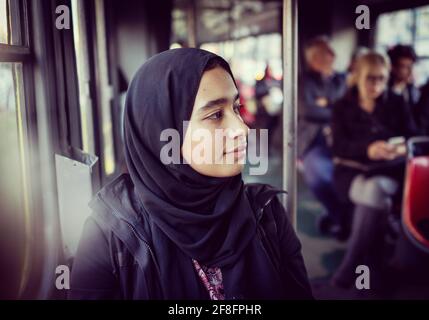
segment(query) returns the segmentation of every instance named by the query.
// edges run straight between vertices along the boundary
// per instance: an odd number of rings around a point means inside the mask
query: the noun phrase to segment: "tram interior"
[[[284,20],[286,0],[173,0],[157,1],[135,0],[50,0],[46,1],[0,0],[0,209],[1,299],[64,299],[65,293],[55,288],[57,265],[71,265],[84,221],[90,213],[87,203],[99,188],[127,170],[123,153],[122,121],[127,88],[136,70],[152,55],[165,50],[182,47],[197,47],[216,53],[228,61],[236,78],[244,108],[243,119],[252,128],[269,130],[266,174],[250,175],[247,166],[243,174],[244,181],[266,183],[282,189],[285,185],[285,171],[295,168],[296,187],[294,220],[315,299],[429,299],[429,249],[405,230],[404,217],[416,211],[413,204],[424,208],[429,190],[427,180],[410,181],[402,203],[411,203],[400,208],[398,218],[391,223],[396,231],[384,238],[389,251],[398,250],[397,257],[405,267],[389,274],[380,291],[335,287],[330,281],[347,251],[350,234],[339,236],[326,230],[326,210],[306,181],[305,163],[297,154],[295,166],[285,162],[290,146],[284,141],[288,115],[296,116],[295,130],[298,126],[299,90],[307,90],[299,80],[306,69],[306,45],[315,39],[326,39],[330,52],[334,52],[333,68],[337,73],[348,74],[353,54],[362,48],[387,53],[390,48],[400,45],[411,47],[417,56],[413,64],[413,85],[421,91],[421,103],[429,115],[429,91],[429,2],[424,0],[291,1],[296,7],[295,44],[290,52],[286,49],[293,40],[286,37],[285,28],[293,25]],[[286,56],[293,57],[297,67],[296,83],[290,85],[297,94],[294,100],[283,92],[290,70],[284,69]],[[369,7],[369,29],[356,28],[356,9],[360,4]],[[428,156],[424,139],[416,143],[423,156]],[[424,164],[418,177],[428,177],[429,166]],[[67,13],[71,16],[67,29],[67,20],[58,21],[58,16]],[[408,147],[409,166],[413,157],[411,143]],[[295,145],[299,144],[302,137],[298,132],[295,136]],[[428,137],[429,129],[418,136]],[[290,105],[295,111],[283,110]]]

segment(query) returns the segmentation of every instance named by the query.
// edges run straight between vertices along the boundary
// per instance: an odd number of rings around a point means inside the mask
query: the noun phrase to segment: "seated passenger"
[[[344,201],[350,201],[355,205],[352,228],[347,250],[344,259],[332,279],[334,285],[348,287],[354,282],[356,276],[355,269],[358,265],[363,264],[368,266],[372,273],[380,265],[376,258],[381,257],[381,246],[388,213],[392,203],[392,198],[401,191],[401,184],[403,180],[405,145],[397,145],[395,141],[389,139],[394,137],[398,140],[405,140],[416,133],[416,126],[401,96],[390,94],[386,89],[389,71],[388,62],[383,55],[371,51],[360,57],[356,63],[355,84],[341,100],[334,107],[332,123],[334,160],[336,164],[334,174],[337,191]]]
[[[183,48],[165,51],[149,59],[134,76],[127,94],[124,120],[125,154],[128,173],[120,176],[102,188],[90,203],[93,213],[86,223],[72,268],[70,299],[199,299],[203,300],[244,299],[311,299],[312,295],[301,253],[301,245],[277,195],[281,191],[264,184],[243,184],[241,172],[247,143],[248,129],[240,116],[237,87],[228,63],[219,56],[200,49]],[[165,139],[167,132],[178,134]],[[201,142],[201,132],[207,133]]]
[[[416,107],[420,96],[420,90],[414,85],[413,72],[413,66],[417,60],[417,56],[414,50],[411,46],[397,44],[387,52],[390,59],[391,67],[391,71],[388,86],[392,93],[402,96],[406,103],[415,120],[418,118]]]
[[[342,97],[346,89],[346,75],[334,72],[333,65],[335,58],[335,53],[325,38],[315,38],[305,48],[305,56],[308,70],[303,74],[300,85],[300,96],[298,130],[298,154],[302,161],[304,169],[303,173],[306,183],[326,211],[321,220],[328,221],[332,228],[325,228],[333,234],[343,237],[347,223],[344,218],[345,214],[345,209],[338,199],[333,186],[333,165],[329,143],[331,114],[333,104]],[[321,222],[322,226],[327,224]]]
[[[259,128],[268,129],[268,147],[269,155],[273,155],[275,133],[280,124],[281,116],[281,108],[279,108],[281,100],[275,101],[272,99],[276,92],[281,92],[282,82],[279,80],[273,77],[271,69],[268,64],[265,69],[263,78],[256,81],[255,88],[255,97],[257,105],[256,120]]]

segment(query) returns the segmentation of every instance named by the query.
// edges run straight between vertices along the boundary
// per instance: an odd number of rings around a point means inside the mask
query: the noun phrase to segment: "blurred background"
[[[294,164],[287,160],[287,153],[300,144],[298,112],[301,92],[307,90],[300,76],[307,71],[306,49],[313,39],[323,39],[333,56],[331,69],[345,77],[351,70],[353,58],[358,50],[369,48],[385,52],[399,44],[412,47],[416,55],[413,71],[413,83],[419,88],[427,82],[429,75],[429,2],[414,0],[309,1],[251,0],[166,0],[162,1],[128,0],[115,1],[111,0],[0,0],[0,265],[0,297],[9,299],[30,298],[48,299],[65,297],[64,290],[55,289],[56,267],[61,264],[71,265],[83,223],[90,212],[87,203],[100,187],[126,171],[123,153],[122,117],[128,85],[137,69],[152,55],[168,49],[182,47],[199,47],[223,56],[230,64],[240,90],[243,120],[253,129],[268,129],[269,137],[267,160],[269,164],[267,174],[260,176],[249,176],[247,165],[244,174],[244,182],[264,182],[280,188],[285,187],[287,175],[296,180],[295,212],[291,213],[296,224],[308,272],[317,298],[348,299],[371,299],[379,296],[329,286],[329,280],[341,261],[347,247],[347,237],[332,233],[325,225],[326,210],[311,188],[305,176],[304,159],[297,153]],[[429,298],[428,285],[420,283],[420,277],[416,282],[406,282],[383,298]],[[370,29],[358,30],[355,25],[357,6],[364,4],[370,9]],[[292,145],[284,141],[294,138]],[[285,19],[293,15],[294,22]],[[285,71],[285,65],[294,66]]]

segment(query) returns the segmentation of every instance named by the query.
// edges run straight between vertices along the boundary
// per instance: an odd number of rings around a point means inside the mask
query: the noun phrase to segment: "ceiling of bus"
[[[178,0],[174,1],[173,19],[174,33],[177,41],[184,40],[189,29],[186,18],[190,16],[193,9],[196,17],[195,21],[196,25],[195,29],[198,43],[214,42],[240,38],[252,35],[256,35],[266,33],[279,32],[281,29],[281,11],[282,1],[255,1],[244,0],[240,1],[234,0],[198,0],[194,1],[184,0]]]

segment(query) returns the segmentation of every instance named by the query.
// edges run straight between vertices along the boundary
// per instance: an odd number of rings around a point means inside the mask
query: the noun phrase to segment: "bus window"
[[[83,149],[87,153],[99,155],[102,161],[103,176],[108,176],[114,173],[115,169],[115,162],[112,117],[111,112],[112,108],[113,88],[110,83],[108,64],[107,44],[106,33],[106,21],[105,10],[103,1],[94,1],[95,13],[95,25],[87,25],[86,21],[92,17],[92,11],[87,12],[85,2],[80,0],[72,0],[73,32],[75,45],[76,63],[80,98],[79,98],[81,122],[81,129]],[[92,50],[95,50],[94,56],[95,60],[92,66],[91,60]],[[93,28],[95,29],[95,35],[92,41],[90,30]],[[95,42],[95,46],[91,47],[91,42]],[[100,141],[100,149],[96,141]]]
[[[104,2],[99,0],[95,1],[96,21],[96,43],[97,47],[98,75],[99,82],[97,86],[98,90],[98,96],[101,114],[101,121],[103,157],[103,165],[105,176],[111,175],[115,170],[114,144],[113,139],[113,130],[112,121],[111,106],[113,95],[113,88],[110,84],[108,65],[108,61],[106,31],[106,20]]]
[[[90,70],[88,45],[87,38],[88,30],[86,25],[84,5],[83,1],[77,0],[73,0],[72,3],[73,33],[75,45],[76,65],[78,79],[81,125],[82,143],[83,149],[86,153],[95,154],[93,119],[93,104],[90,93]]]
[[[416,85],[422,85],[429,76],[429,6],[417,7],[419,8],[408,9],[381,14],[377,22],[376,37],[376,47],[381,50],[385,50],[397,44],[402,44],[411,45],[414,49],[418,57],[414,72]],[[405,26],[400,28],[396,28],[397,25]]]
[[[0,195],[1,211],[0,222],[2,239],[0,251],[1,255],[2,269],[12,270],[7,277],[1,280],[2,288],[1,297],[14,298],[21,296],[24,291],[31,269],[31,247],[32,229],[31,225],[33,206],[30,190],[31,181],[30,176],[30,145],[27,111],[29,101],[26,96],[27,89],[26,77],[30,52],[27,43],[26,23],[24,6],[24,2],[1,0],[0,5],[0,133],[1,137],[0,144]]]
[[[23,119],[24,101],[23,96],[22,67],[22,63],[10,63],[0,62],[0,134],[2,137],[0,147],[0,174],[2,178],[0,185],[0,202],[2,205],[2,219],[8,225],[4,232],[12,232],[5,237],[7,238],[14,239],[11,251],[16,253],[9,262],[17,265],[13,268],[22,272],[24,268],[28,267],[27,262],[28,254],[25,241],[25,232],[20,233],[18,238],[16,231],[28,227],[29,212],[28,201],[28,185],[25,161],[26,157],[24,136]]]
[[[4,43],[7,44],[8,42],[8,32],[7,13],[7,0],[0,0],[0,43]]]

